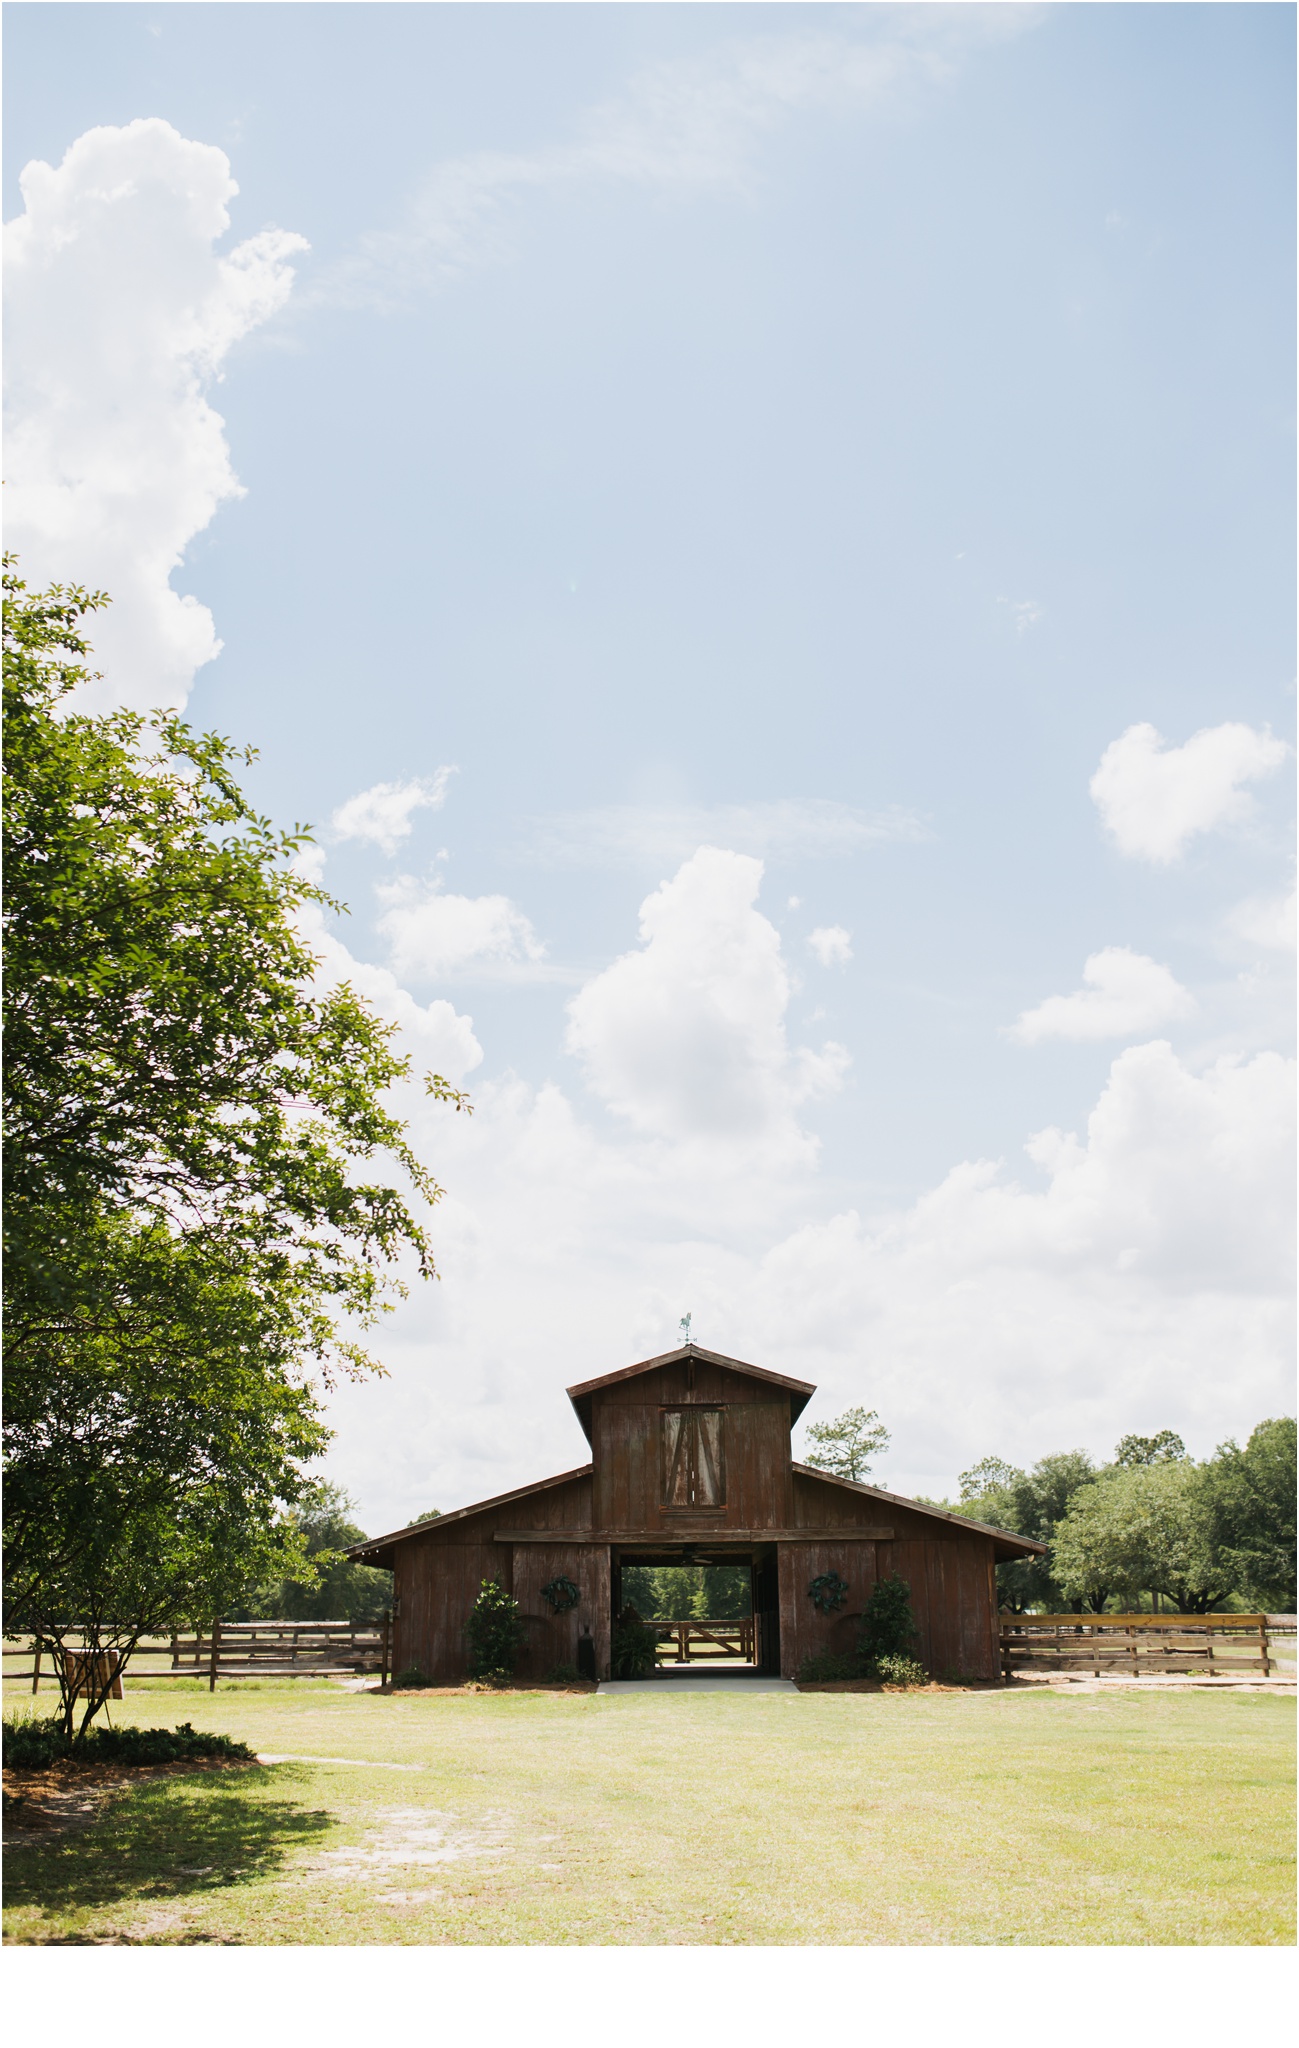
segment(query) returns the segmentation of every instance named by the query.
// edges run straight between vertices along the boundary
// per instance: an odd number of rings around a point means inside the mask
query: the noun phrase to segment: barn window
[[[692,1406],[661,1411],[662,1503],[670,1507],[721,1507],[725,1501],[724,1410]]]

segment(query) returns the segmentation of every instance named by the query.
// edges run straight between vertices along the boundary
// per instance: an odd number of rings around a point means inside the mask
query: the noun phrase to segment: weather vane
[[[688,1313],[680,1319],[679,1327],[682,1333],[684,1344],[688,1347],[691,1343],[691,1327],[692,1315]]]

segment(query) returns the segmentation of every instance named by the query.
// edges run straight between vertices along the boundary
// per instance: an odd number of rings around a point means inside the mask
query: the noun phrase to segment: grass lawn
[[[1008,1692],[695,1696],[544,1694],[381,1697],[286,1684],[182,1696],[130,1683],[115,1720],[220,1729],[266,1751],[321,1760],[159,1777],[110,1799],[94,1826],[11,1846],[6,1857],[6,1938],[12,1942],[122,1940],[283,1944],[984,1944],[1280,1945],[1293,1942],[1292,1700],[1268,1695]]]

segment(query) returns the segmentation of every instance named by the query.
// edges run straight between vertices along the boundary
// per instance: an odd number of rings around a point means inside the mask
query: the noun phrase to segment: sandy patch
[[[309,1874],[343,1883],[382,1878],[389,1872],[438,1868],[465,1861],[499,1857],[505,1853],[510,1827],[507,1817],[491,1813],[472,1823],[430,1808],[398,1809],[381,1812],[361,1844],[320,1852],[306,1867]],[[395,1892],[377,1893],[391,1903],[410,1903],[409,1895]]]

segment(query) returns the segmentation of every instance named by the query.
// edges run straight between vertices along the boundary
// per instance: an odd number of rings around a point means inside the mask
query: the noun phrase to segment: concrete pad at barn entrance
[[[649,1677],[639,1679],[602,1681],[597,1689],[600,1694],[651,1694],[667,1698],[704,1693],[726,1693],[740,1698],[758,1693],[797,1694],[797,1687],[788,1679],[764,1676],[679,1675],[674,1673],[671,1678]]]

